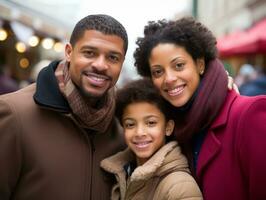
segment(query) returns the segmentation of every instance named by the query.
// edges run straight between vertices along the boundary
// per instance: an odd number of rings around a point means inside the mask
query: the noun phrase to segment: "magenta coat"
[[[197,168],[197,174],[200,186],[203,192],[204,200],[266,200],[266,96],[247,97],[241,96],[232,91],[229,93],[220,113],[216,118],[209,129],[200,151]]]

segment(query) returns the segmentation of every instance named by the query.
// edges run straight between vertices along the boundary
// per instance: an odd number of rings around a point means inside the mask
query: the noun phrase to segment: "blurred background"
[[[136,0],[132,1],[118,0],[109,1],[107,0],[66,0],[62,1],[54,0],[0,0],[0,94],[16,90],[34,82],[40,69],[48,65],[50,61],[64,58],[64,45],[69,39],[72,30],[76,22],[83,17],[89,14],[94,14],[101,13],[108,14],[116,18],[124,25],[128,32],[129,38],[129,48],[118,85],[120,86],[132,79],[138,78],[134,66],[133,54],[137,37],[142,36],[143,28],[149,20],[170,19],[177,19],[184,16],[193,16],[206,25],[214,34],[217,38],[217,45],[219,52],[219,56],[224,63],[226,69],[235,80],[242,94],[250,95],[250,90],[254,91],[254,84],[251,90],[247,83],[259,81],[260,91],[256,90],[256,95],[264,92],[266,95],[266,0],[239,0],[235,1],[229,0],[169,0],[165,1],[159,0]]]

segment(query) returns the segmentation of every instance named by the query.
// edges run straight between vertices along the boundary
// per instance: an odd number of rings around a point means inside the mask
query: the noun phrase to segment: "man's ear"
[[[67,62],[70,62],[71,55],[73,51],[72,45],[69,43],[68,42],[65,46],[65,57]]]
[[[165,132],[166,136],[170,136],[173,132],[175,123],[174,120],[169,120],[166,125],[166,131]]]

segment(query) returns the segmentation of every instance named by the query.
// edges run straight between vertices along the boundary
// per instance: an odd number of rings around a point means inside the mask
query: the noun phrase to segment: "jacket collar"
[[[59,88],[56,77],[55,76],[55,70],[60,61],[55,61],[51,63],[48,66],[41,70],[38,76],[36,83],[36,91],[33,97],[36,103],[37,104],[48,109],[52,109],[61,112],[65,113],[69,113],[70,112],[70,108],[67,101],[66,100],[60,91]]]
[[[199,179],[199,181],[201,181],[203,169],[210,163],[221,150],[221,141],[216,137],[215,133],[215,129],[219,127],[225,126],[227,123],[231,107],[235,99],[237,98],[238,94],[233,90],[229,91],[226,99],[218,115],[214,121],[209,129],[201,149],[200,151],[197,169],[197,176]]]
[[[165,145],[160,149],[145,163],[141,166],[138,166],[134,171],[131,176],[131,181],[147,180],[153,176],[162,175],[167,172],[175,169],[179,169],[185,171],[188,169],[188,165],[187,161],[185,157],[181,152],[180,148],[175,141],[171,141]],[[123,166],[135,159],[134,154],[128,149],[123,151],[116,154],[115,155],[105,159],[101,163],[101,167],[107,171],[116,174],[122,178],[121,173],[125,174]]]

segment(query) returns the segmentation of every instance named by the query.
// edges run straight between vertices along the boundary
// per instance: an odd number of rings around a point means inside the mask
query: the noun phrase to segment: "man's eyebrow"
[[[85,45],[81,47],[81,50],[85,50],[88,49],[92,50],[96,50],[99,48],[89,45]],[[122,57],[124,56],[121,52],[117,51],[114,51],[112,50],[108,53],[118,55]]]
[[[87,45],[85,45],[81,47],[81,50],[86,49],[91,49],[96,50],[97,48],[93,46]]]
[[[110,51],[111,54],[115,54],[123,57],[123,54],[119,53],[121,52],[115,51]]]

